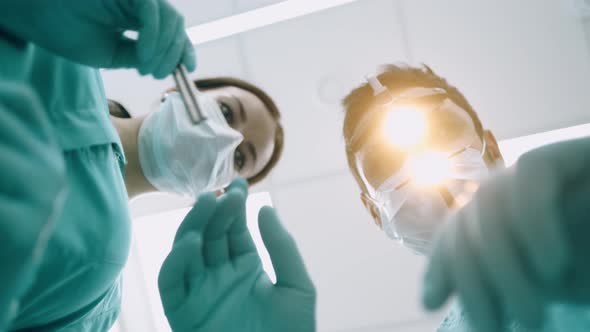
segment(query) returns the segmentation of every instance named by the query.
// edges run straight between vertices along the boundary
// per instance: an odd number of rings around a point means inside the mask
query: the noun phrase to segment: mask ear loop
[[[453,194],[450,192],[446,186],[441,186],[437,191],[445,202],[448,208],[452,208],[456,204],[456,200]]]
[[[373,96],[377,96],[383,93],[388,91],[388,90],[379,80],[377,76],[378,75],[367,75],[365,78],[370,85],[373,91]]]
[[[447,206],[447,207],[452,208],[456,205],[457,201],[453,194],[449,191],[447,187],[443,185],[438,190],[439,193],[445,202]],[[457,156],[472,146],[470,145],[454,153],[449,156],[449,159],[453,158]],[[485,158],[485,154],[487,146],[486,143],[485,139],[482,139],[482,149],[480,155],[483,158]]]
[[[486,153],[487,148],[487,144],[485,138],[482,138],[482,146],[481,157],[484,158]]]

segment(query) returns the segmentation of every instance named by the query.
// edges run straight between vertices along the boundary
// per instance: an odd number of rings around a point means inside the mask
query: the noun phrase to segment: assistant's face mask
[[[139,157],[142,170],[148,181],[159,190],[194,197],[203,192],[220,189],[229,184],[235,176],[233,155],[236,148],[243,140],[243,136],[227,124],[217,103],[214,99],[202,94],[198,96],[201,102],[206,105],[202,111],[207,120],[194,125],[189,117],[181,97],[177,92],[168,95],[160,106],[160,110],[152,113],[144,121],[140,129],[138,141],[139,149]]]

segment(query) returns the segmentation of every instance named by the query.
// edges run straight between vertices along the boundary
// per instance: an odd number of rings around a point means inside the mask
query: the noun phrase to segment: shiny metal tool
[[[185,105],[190,118],[195,125],[201,122],[206,120],[206,118],[203,114],[201,106],[197,97],[200,92],[197,89],[193,82],[189,78],[188,72],[186,68],[182,63],[176,69],[173,74],[177,89],[180,94]]]

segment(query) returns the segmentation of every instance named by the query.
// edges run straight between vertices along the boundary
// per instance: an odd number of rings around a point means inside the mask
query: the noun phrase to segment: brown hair
[[[379,75],[377,76],[380,82],[394,94],[398,94],[405,90],[416,87],[433,88],[443,88],[446,92],[446,96],[466,111],[473,121],[477,133],[483,138],[483,127],[479,118],[473,108],[459,90],[450,84],[443,78],[434,73],[432,69],[426,65],[419,68],[409,66],[405,64],[390,64],[382,67]],[[359,144],[349,145],[348,141],[351,137],[360,121],[376,100],[373,94],[373,90],[368,83],[364,83],[350,92],[343,100],[343,104],[345,112],[343,127],[343,133],[346,143],[345,147],[348,164],[356,180],[363,191],[368,190],[360,177],[354,158],[354,154],[362,144],[362,137],[358,141]]]
[[[280,121],[280,113],[275,103],[268,94],[261,89],[254,85],[245,81],[236,78],[228,77],[219,77],[215,78],[198,79],[194,81],[197,87],[201,90],[205,90],[225,87],[230,86],[236,87],[252,93],[261,100],[268,110],[276,125],[274,141],[274,148],[270,159],[261,171],[247,179],[250,185],[256,184],[265,178],[276,165],[281,157],[284,145],[284,131]]]
[[[125,107],[124,107],[118,102],[113,100],[107,99],[109,112],[111,116],[119,118],[131,118],[131,116]]]

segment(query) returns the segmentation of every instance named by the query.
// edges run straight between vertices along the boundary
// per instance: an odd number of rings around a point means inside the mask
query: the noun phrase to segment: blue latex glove
[[[590,251],[590,206],[588,202],[590,195],[590,138],[550,145],[530,152],[522,156],[514,169],[507,170],[483,185],[472,201],[450,219],[435,245],[425,278],[423,300],[427,309],[435,309],[441,306],[453,292],[457,294],[476,331],[499,331],[502,324],[510,317],[527,327],[534,328],[543,324],[547,305],[556,301],[572,303],[590,303],[590,265],[586,254]]]
[[[172,72],[179,63],[184,63],[191,72],[195,67],[194,49],[184,29],[184,18],[165,0],[71,0],[49,1],[25,0],[3,0],[0,4],[0,26],[25,40],[34,42],[38,45],[70,60],[94,67],[109,68],[136,67],[142,75],[151,74],[156,78],[163,78]],[[122,34],[125,30],[138,31],[138,38],[135,42]]]
[[[62,206],[65,192],[65,169],[62,151],[58,146],[49,121],[36,96],[28,87],[10,82],[0,82],[0,160],[0,237],[2,251],[0,255],[0,264],[2,271],[0,275],[0,331],[4,331],[15,314],[19,299],[32,283],[36,269],[54,225],[55,219]]]
[[[182,223],[177,233],[172,250],[162,266],[159,277],[159,287],[164,310],[173,331],[315,331],[315,290],[293,238],[282,226],[272,208],[263,208],[259,215],[259,225],[263,241],[269,253],[276,272],[277,281],[274,285],[263,270],[257,251],[247,227],[245,213],[245,201],[248,186],[244,180],[236,180],[230,187],[227,193],[217,201],[213,194],[201,195],[195,206]]]

